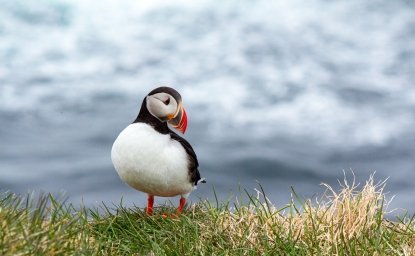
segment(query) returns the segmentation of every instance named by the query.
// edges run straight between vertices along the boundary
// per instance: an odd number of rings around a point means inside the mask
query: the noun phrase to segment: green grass
[[[248,195],[245,203],[214,202],[201,201],[188,207],[180,217],[172,218],[163,218],[162,213],[175,212],[175,208],[168,206],[156,207],[153,216],[148,216],[142,208],[134,207],[127,208],[121,205],[112,207],[101,205],[101,210],[81,208],[77,210],[71,205],[55,199],[49,194],[34,200],[31,196],[21,197],[8,192],[0,196],[0,255],[415,255],[415,216],[402,216],[391,222],[385,218],[387,207],[383,192],[384,183],[374,184],[372,176],[365,185],[358,186],[344,182],[342,189],[335,191],[326,184],[327,191],[315,202],[301,199],[293,190],[292,203],[277,209],[260,191],[257,196]]]

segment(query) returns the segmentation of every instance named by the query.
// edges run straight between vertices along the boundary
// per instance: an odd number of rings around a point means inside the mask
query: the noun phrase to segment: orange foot
[[[175,218],[180,217],[181,214],[186,202],[186,199],[182,197],[181,197],[179,206],[177,210],[177,213],[175,214],[173,213],[170,215],[171,218]],[[167,213],[163,213],[162,216],[164,218],[170,217],[169,216]]]

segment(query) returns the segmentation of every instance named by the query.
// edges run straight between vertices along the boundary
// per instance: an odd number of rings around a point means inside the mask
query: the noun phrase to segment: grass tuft
[[[40,254],[51,255],[55,255],[71,253],[92,253],[92,247],[89,247],[91,236],[85,226],[89,225],[85,211],[76,211],[72,205],[59,202],[51,195],[41,195],[36,201],[31,194],[25,197],[21,197],[11,193],[5,193],[0,199],[0,255],[36,255]]]
[[[161,218],[162,213],[176,211],[171,207],[165,206],[156,208],[153,216],[147,216],[143,208],[133,207],[127,208],[121,205],[110,207],[102,205],[100,209],[75,209],[72,205],[56,200],[52,195],[44,195],[35,200],[32,196],[21,197],[10,193],[4,193],[0,198],[0,255],[190,255],[256,255],[260,254],[287,255],[415,255],[415,215],[402,215],[392,222],[386,218],[388,204],[384,195],[385,182],[375,183],[372,175],[361,187],[353,181],[349,184],[345,179],[341,184],[341,188],[337,191],[327,184],[323,184],[326,190],[321,197],[314,201],[301,199],[293,190],[291,203],[281,208],[275,207],[267,198],[261,186],[256,195],[247,194],[248,202],[242,203],[242,197],[232,204],[228,202],[219,202],[201,201],[188,207],[183,215],[177,218]]]

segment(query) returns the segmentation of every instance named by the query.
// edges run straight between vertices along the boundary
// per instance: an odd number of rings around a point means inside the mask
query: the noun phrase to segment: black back
[[[189,167],[188,165],[190,177],[190,181],[195,185],[201,180],[201,177],[198,168],[199,165],[196,154],[188,141],[181,137],[171,130],[169,128],[171,138],[177,141],[182,145],[186,152],[188,156],[189,160]]]

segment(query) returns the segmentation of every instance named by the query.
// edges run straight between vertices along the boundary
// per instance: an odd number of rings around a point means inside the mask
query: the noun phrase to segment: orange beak
[[[188,121],[187,120],[187,115],[185,110],[181,103],[179,106],[179,109],[176,115],[171,119],[168,122],[172,127],[184,134],[186,130]]]

